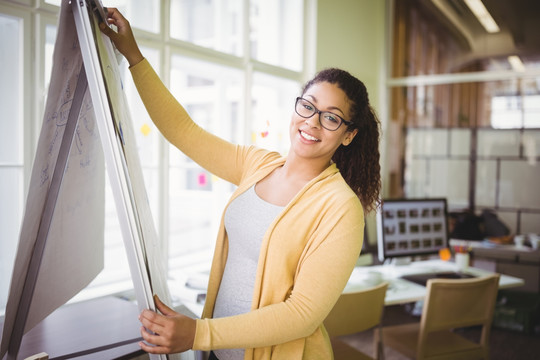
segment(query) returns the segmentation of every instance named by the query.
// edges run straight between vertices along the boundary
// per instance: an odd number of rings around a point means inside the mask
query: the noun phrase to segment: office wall
[[[377,111],[382,110],[380,93],[383,89],[384,81],[382,76],[385,72],[386,62],[384,58],[385,34],[385,1],[361,0],[319,0],[317,10],[317,35],[316,68],[320,70],[327,67],[338,67],[347,70],[364,82],[369,92],[371,102]]]
[[[385,55],[386,37],[385,19],[386,13],[386,1],[378,0],[317,0],[316,71],[329,67],[337,67],[346,70],[363,81],[367,88],[371,104],[376,111],[382,124],[383,132],[386,127],[385,85],[386,63]],[[376,230],[374,213],[367,216],[368,236],[370,245],[376,244]],[[384,137],[381,146],[381,163],[384,158]],[[382,162],[380,167],[384,169]]]

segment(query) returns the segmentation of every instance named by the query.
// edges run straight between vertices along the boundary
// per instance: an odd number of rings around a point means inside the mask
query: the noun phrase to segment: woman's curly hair
[[[351,114],[349,130],[359,129],[352,142],[347,146],[341,145],[336,151],[332,159],[336,164],[347,183],[358,196],[363,206],[367,212],[376,210],[380,203],[379,195],[381,188],[379,143],[380,139],[380,122],[370,104],[366,87],[361,81],[346,71],[335,68],[330,68],[321,71],[311,80],[304,85],[302,95],[314,84],[324,82],[335,84],[344,91],[351,102],[350,112]]]

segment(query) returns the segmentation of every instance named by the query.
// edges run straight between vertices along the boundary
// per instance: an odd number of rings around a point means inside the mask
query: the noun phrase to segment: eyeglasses
[[[311,102],[301,97],[297,97],[295,105],[295,112],[300,116],[304,118],[309,118],[316,114],[319,114],[319,121],[321,126],[326,129],[330,131],[335,131],[344,123],[348,126],[352,125],[352,122],[345,120],[340,116],[331,112],[323,111],[318,110]]]

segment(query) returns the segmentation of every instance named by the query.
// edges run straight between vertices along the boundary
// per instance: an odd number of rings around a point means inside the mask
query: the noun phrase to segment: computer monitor
[[[410,257],[425,255],[437,254],[439,250],[448,247],[447,203],[445,198],[427,198],[423,199],[389,199],[383,200],[377,215],[378,258],[382,262],[388,259]]]

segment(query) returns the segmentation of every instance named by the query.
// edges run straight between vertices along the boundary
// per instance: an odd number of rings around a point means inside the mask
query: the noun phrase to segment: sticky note
[[[141,133],[145,136],[147,136],[149,135],[151,131],[151,127],[147,124],[146,123],[142,125],[140,129]]]
[[[198,176],[198,185],[201,186],[205,186],[207,183],[207,178],[206,173],[200,173]]]

